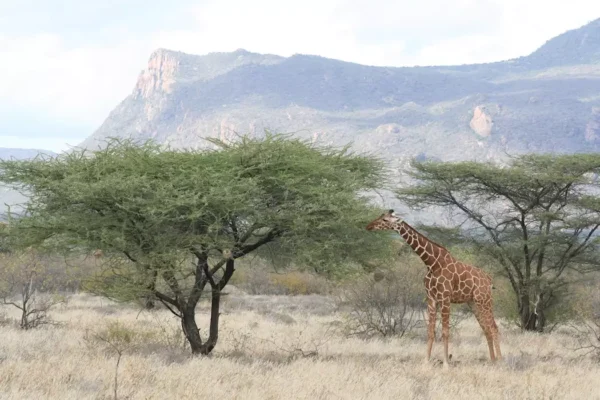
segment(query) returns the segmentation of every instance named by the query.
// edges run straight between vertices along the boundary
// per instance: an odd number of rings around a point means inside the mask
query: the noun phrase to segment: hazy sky
[[[209,0],[205,1],[109,0],[0,0],[0,147],[19,147],[61,150],[79,143],[100,125],[112,109],[130,93],[151,52],[160,47],[198,54],[243,48],[249,51],[287,56],[297,53],[317,55],[365,64],[393,66],[457,64],[494,61],[527,55],[552,37],[600,17],[600,2],[584,0],[304,0],[291,2],[279,0]]]

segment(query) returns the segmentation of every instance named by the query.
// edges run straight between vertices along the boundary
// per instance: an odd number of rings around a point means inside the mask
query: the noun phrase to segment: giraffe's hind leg
[[[449,368],[449,331],[450,309],[450,301],[451,300],[447,299],[442,302],[441,306],[442,328],[442,336],[444,347],[444,359],[443,364],[444,368]]]
[[[493,344],[495,348],[495,352],[496,360],[502,360],[502,354],[500,348],[499,336],[499,332],[493,313],[493,309],[491,297],[488,302],[483,303],[484,315],[484,323],[488,328],[493,341]]]
[[[492,334],[493,342],[495,347],[495,351],[496,359],[498,360],[502,360],[502,354],[500,348],[499,335],[499,331],[494,319],[493,315],[491,315],[491,320],[493,325],[492,328]]]
[[[437,309],[437,305],[436,301],[429,297],[427,302],[428,314],[428,333],[427,352],[425,362],[429,362],[431,355],[434,339],[435,341],[435,329]]]
[[[488,345],[489,352],[491,361],[495,361],[496,359],[494,348],[494,345],[496,341],[497,334],[495,335],[491,325],[488,322],[485,317],[485,312],[482,308],[482,304],[475,302],[473,309],[475,316],[483,331],[485,335]],[[495,327],[495,325],[492,316],[492,322]],[[499,351],[499,347],[497,344],[496,347]]]

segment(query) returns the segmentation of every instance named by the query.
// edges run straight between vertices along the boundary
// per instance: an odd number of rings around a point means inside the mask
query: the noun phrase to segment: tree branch
[[[123,250],[124,255],[131,261],[135,263],[137,263],[137,260],[130,255],[128,251]]]
[[[235,248],[232,252],[232,256],[234,259],[242,257],[263,245],[270,242],[283,233],[277,229],[272,229],[264,236],[256,242],[252,244],[244,246],[240,248]]]

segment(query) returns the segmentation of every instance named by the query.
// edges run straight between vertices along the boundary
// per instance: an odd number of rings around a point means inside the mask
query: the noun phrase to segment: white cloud
[[[258,0],[247,2],[221,0],[209,2],[193,9],[199,23],[196,30],[158,32],[153,41],[159,46],[202,55],[212,51],[231,51],[240,48],[262,53],[272,53],[287,56],[296,53],[313,54],[371,65],[393,66],[416,65],[444,65],[498,61],[526,55],[534,51],[546,41],[569,29],[577,28],[600,16],[600,5],[583,0],[564,1],[560,0],[454,0],[391,1],[387,0],[333,0],[329,1],[309,0],[293,3],[270,0]]]
[[[136,78],[151,50],[149,45],[144,46],[135,41],[125,41],[117,46],[111,47],[78,48],[70,49],[65,47],[61,38],[57,35],[43,34],[30,37],[0,38],[0,59],[8,61],[0,63],[0,75],[2,79],[0,86],[0,103],[9,104],[14,108],[38,110],[44,115],[51,115],[57,119],[64,119],[77,124],[101,123],[109,111],[132,90]]]

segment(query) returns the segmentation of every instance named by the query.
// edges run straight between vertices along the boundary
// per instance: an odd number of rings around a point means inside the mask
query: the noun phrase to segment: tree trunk
[[[537,325],[537,316],[535,313],[527,312],[521,314],[521,325],[523,330],[530,331],[536,331],[538,330]]]
[[[540,293],[537,300],[535,312],[537,317],[537,323],[536,330],[541,333],[543,332],[546,324],[546,319],[545,310],[546,304],[544,301],[544,293]]]
[[[213,350],[217,343],[218,339],[219,320],[220,314],[220,290],[214,288],[211,295],[211,315],[209,331],[209,337],[202,347],[201,354],[207,355]]]
[[[528,294],[520,296],[520,307],[519,311],[520,315],[521,329],[528,331],[535,331],[540,333],[544,332],[545,327],[547,322],[545,310],[546,307],[542,301],[542,297],[540,294],[540,299],[533,310],[530,301],[530,297]]]
[[[234,271],[234,259],[227,259],[224,275],[218,283],[214,281],[213,276],[209,271],[204,257],[199,257],[200,261],[205,263],[199,263],[198,273],[203,270],[207,280],[211,287],[211,313],[208,339],[203,344],[195,319],[195,308],[200,298],[199,291],[196,296],[190,296],[187,304],[182,311],[180,306],[179,308],[182,316],[182,326],[185,335],[191,347],[193,354],[199,354],[206,355],[210,354],[217,344],[218,338],[220,311],[221,290],[226,286]],[[203,285],[199,284],[196,290],[202,291]]]
[[[521,329],[528,331],[536,331],[537,316],[531,309],[530,297],[528,293],[520,295],[520,308],[519,313],[520,315]]]
[[[28,319],[27,312],[27,308],[26,304],[23,304],[22,313],[21,317],[20,328],[25,330],[29,329]]]
[[[195,306],[191,310],[187,310],[182,313],[182,328],[187,339],[189,343],[193,354],[202,354],[202,347],[203,349],[200,333],[195,320]]]
[[[545,311],[540,307],[538,310],[537,319],[537,323],[536,330],[540,333],[544,332],[544,329],[546,324],[546,320]]]
[[[155,307],[154,299],[153,296],[149,296],[151,295],[145,297],[144,308],[149,311],[149,310],[153,310]]]
[[[209,336],[206,342],[203,344],[195,319],[195,307],[188,307],[188,309],[182,313],[182,327],[185,335],[190,345],[193,354],[208,355],[213,350],[217,343],[218,339],[218,335],[220,311],[220,291],[216,290],[213,291],[211,296],[212,300],[211,305],[211,315],[209,331]]]

